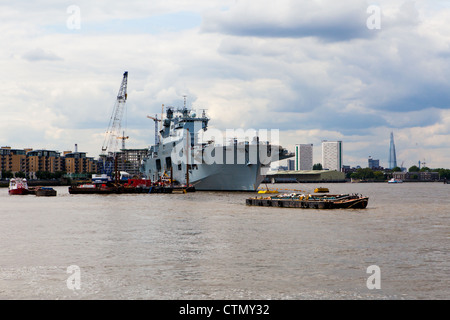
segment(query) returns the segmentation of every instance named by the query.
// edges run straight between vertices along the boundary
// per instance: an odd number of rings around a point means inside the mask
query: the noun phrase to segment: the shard
[[[397,167],[396,152],[395,148],[393,132],[391,132],[390,137],[390,143],[389,162],[389,168],[392,169],[396,167]]]

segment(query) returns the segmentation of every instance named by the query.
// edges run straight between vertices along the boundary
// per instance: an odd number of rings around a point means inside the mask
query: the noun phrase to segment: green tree
[[[355,171],[356,172],[351,173],[350,176],[351,179],[357,179],[355,180],[360,179],[361,179],[361,177],[359,173]]]
[[[362,179],[366,180],[369,179],[373,179],[374,177],[374,171],[372,169],[368,168],[363,168],[356,170],[359,171]]]
[[[415,165],[411,166],[408,170],[408,172],[419,172],[420,169]]]
[[[437,169],[433,169],[433,172],[438,172],[440,176],[441,179],[450,179],[450,169],[439,168]]]
[[[2,179],[9,179],[13,178],[14,174],[13,175],[12,171],[8,170],[9,171],[2,172]]]
[[[37,171],[36,174],[36,178],[40,180],[46,180],[51,178],[51,173],[48,171]]]
[[[391,170],[394,172],[401,172],[402,171],[400,167],[396,166],[398,167],[395,167]]]
[[[373,170],[369,168],[360,168],[350,175],[351,178],[356,179],[366,180],[370,179],[374,179],[375,175]]]
[[[313,170],[323,170],[322,164],[320,163],[315,164],[313,166]]]
[[[20,178],[25,178],[25,176],[26,176],[24,172],[20,171],[15,173],[15,177]]]
[[[374,179],[378,181],[380,181],[385,180],[385,177],[383,172],[381,171],[375,171],[374,174]]]

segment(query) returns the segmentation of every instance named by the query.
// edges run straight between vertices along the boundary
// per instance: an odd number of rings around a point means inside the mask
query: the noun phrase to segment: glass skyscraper
[[[389,161],[389,169],[393,169],[393,168],[397,167],[396,152],[395,148],[393,132],[391,132],[390,137],[390,142]]]

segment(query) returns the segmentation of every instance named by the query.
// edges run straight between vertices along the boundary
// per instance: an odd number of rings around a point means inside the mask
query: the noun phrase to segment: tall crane
[[[124,131],[123,133],[124,134],[116,139],[122,140],[122,149],[125,149],[125,140],[129,139],[129,136],[125,136],[125,135]]]
[[[126,71],[123,75],[123,79],[119,90],[110,120],[108,126],[106,133],[104,142],[102,146],[102,151],[101,158],[103,158],[103,172],[110,176],[112,173],[112,167],[114,163],[117,150],[118,140],[122,138],[120,136],[121,126],[121,122],[127,97],[127,86],[128,72]]]
[[[147,116],[147,118],[152,119],[155,121],[155,144],[156,146],[159,142],[158,129],[158,122],[162,121],[161,120],[160,118],[159,120],[156,114],[155,117],[149,116]]]

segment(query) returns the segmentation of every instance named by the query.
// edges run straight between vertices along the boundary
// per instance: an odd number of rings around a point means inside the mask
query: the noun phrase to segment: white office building
[[[342,141],[326,141],[325,139],[322,143],[322,165],[323,169],[341,171],[342,167]]]
[[[295,170],[312,170],[313,166],[313,144],[297,144],[295,147]]]

